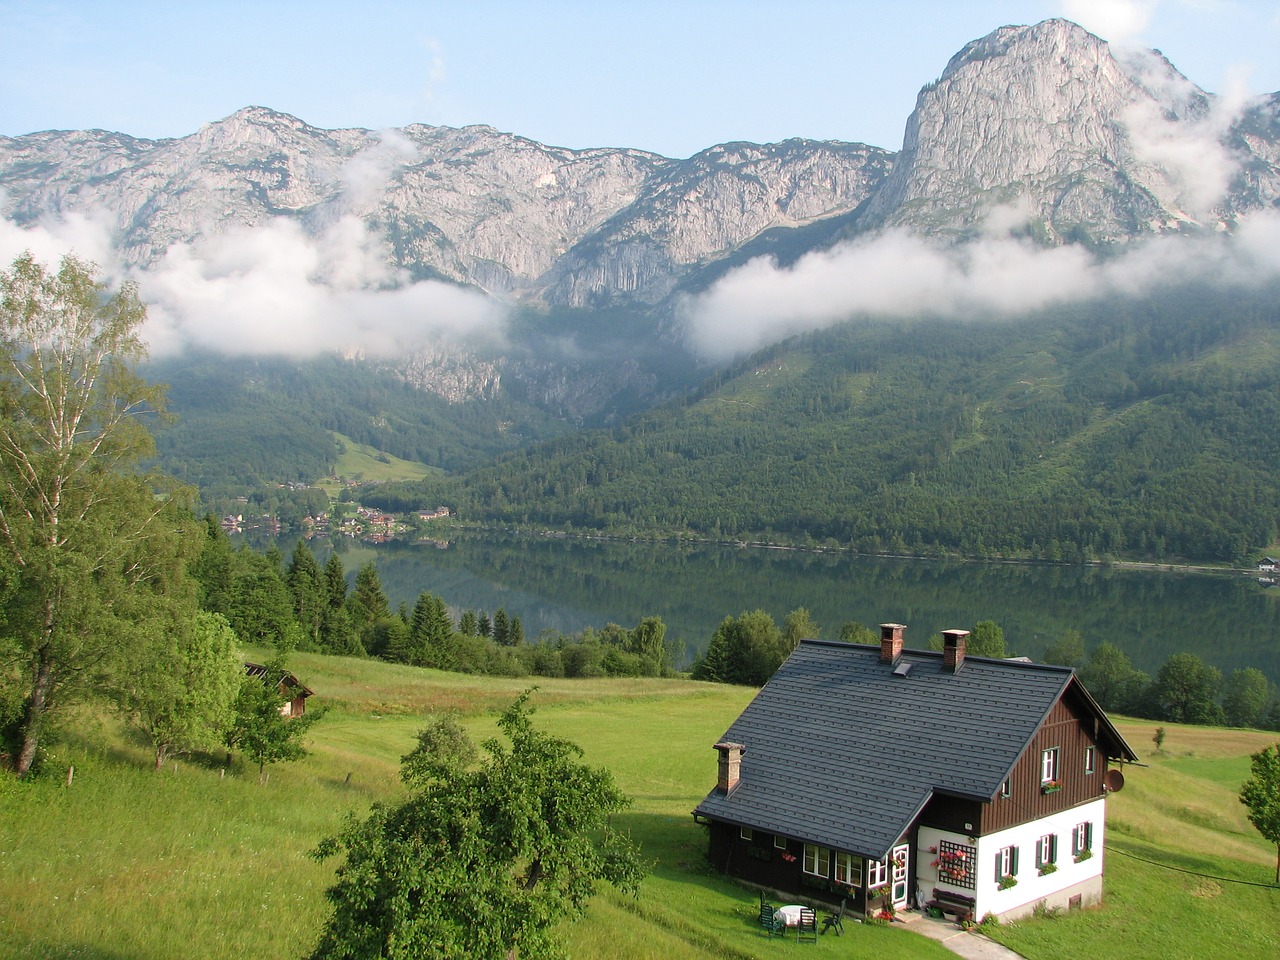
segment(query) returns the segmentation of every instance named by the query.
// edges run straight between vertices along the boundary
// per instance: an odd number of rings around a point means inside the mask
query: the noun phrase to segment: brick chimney
[[[741,759],[746,749],[743,744],[731,742],[720,742],[715,745],[715,749],[719,752],[718,777],[717,789],[722,793],[727,794],[739,783]]]
[[[943,665],[946,672],[957,673],[965,660],[966,640],[971,631],[959,629],[942,630],[943,642]]]
[[[881,645],[880,662],[888,664],[895,663],[901,655],[904,641],[903,637],[905,626],[901,624],[891,623],[880,624],[881,632]]]

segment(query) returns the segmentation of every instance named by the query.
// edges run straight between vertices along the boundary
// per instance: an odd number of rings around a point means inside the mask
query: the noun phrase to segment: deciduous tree
[[[160,479],[141,475],[138,465],[154,451],[144,417],[162,409],[162,392],[135,373],[146,352],[140,334],[146,311],[131,283],[109,292],[90,265],[68,256],[53,274],[26,253],[0,274],[0,548],[9,589],[4,601],[7,638],[25,686],[15,770],[25,776],[34,761],[47,717],[57,708],[94,689],[145,612],[144,605],[119,602],[149,594],[164,596],[174,570],[171,547],[161,543],[184,534],[168,495],[161,494]]]
[[[1280,744],[1266,748],[1251,756],[1251,776],[1242,786],[1240,799],[1248,808],[1249,820],[1265,838],[1276,845],[1277,851],[1276,875],[1275,882],[1280,885]]]
[[[196,610],[191,619],[156,617],[148,622],[148,633],[124,651],[126,666],[116,681],[117,697],[127,717],[148,737],[155,751],[155,765],[158,770],[168,756],[192,750],[217,748],[223,741],[234,720],[236,702],[244,672],[234,632],[222,615]]]
[[[246,674],[242,679],[235,706],[235,718],[226,740],[228,746],[241,749],[249,760],[258,765],[260,782],[267,764],[300,759],[307,754],[301,739],[322,714],[316,711],[297,716],[286,716],[281,712],[288,699],[276,682],[287,672],[282,659],[274,658],[266,666],[263,675]]]
[[[1216,668],[1205,664],[1198,656],[1190,653],[1179,653],[1171,656],[1159,670],[1151,691],[1153,704],[1158,712],[1157,719],[1175,722],[1198,724],[1221,724],[1224,719],[1222,709],[1216,701],[1222,687],[1222,675]]]
[[[408,799],[397,805],[376,805],[367,820],[350,822],[343,832],[319,845],[316,856],[346,855],[327,896],[334,909],[311,956],[316,960],[431,957],[479,960],[559,958],[565,956],[554,930],[564,920],[581,916],[601,881],[633,893],[644,872],[635,846],[609,826],[609,817],[629,803],[607,771],[584,765],[578,746],[534,729],[524,694],[505,711],[498,723],[510,746],[495,738],[484,742],[485,761],[474,767],[473,751],[455,723],[439,722],[421,734],[418,749],[404,759],[403,776],[411,791]]]
[[[1228,725],[1238,727],[1259,727],[1264,721],[1268,704],[1273,694],[1272,686],[1261,671],[1253,666],[1233,671],[1226,681],[1223,699],[1223,709]]]

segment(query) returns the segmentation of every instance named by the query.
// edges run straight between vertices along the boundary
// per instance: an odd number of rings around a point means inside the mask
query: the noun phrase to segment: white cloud
[[[8,219],[0,219],[0,265],[6,267],[22,253],[29,251],[35,259],[53,268],[63,256],[71,255],[96,264],[108,280],[119,280],[121,267],[111,241],[116,219],[103,211],[91,211],[87,213],[72,212],[60,220],[47,219],[23,228]],[[5,195],[0,190],[0,210],[7,206]]]
[[[398,130],[390,129],[379,132],[376,144],[356,155],[344,165],[341,175],[343,187],[342,201],[347,207],[358,209],[382,195],[384,189],[396,171],[419,158],[419,149],[411,140]]]
[[[504,307],[482,294],[438,281],[409,282],[405,274],[392,266],[383,242],[356,217],[345,214],[315,235],[309,235],[294,221],[278,218],[258,227],[240,227],[190,243],[173,244],[151,269],[133,272],[149,312],[144,334],[154,355],[172,354],[193,346],[233,354],[281,354],[298,357],[357,348],[369,356],[394,356],[440,340],[501,342],[508,314]],[[0,261],[6,265],[25,250],[52,266],[68,252],[97,263],[109,281],[121,280],[123,269],[111,242],[114,219],[105,213],[73,214],[25,228],[0,219]]]
[[[306,235],[294,221],[279,219],[256,228],[241,228],[191,244],[175,244],[141,279],[141,291],[149,306],[148,338],[155,353],[164,354],[195,346],[231,353],[275,353],[296,356],[359,348],[367,355],[390,356],[439,339],[501,339],[506,311],[487,296],[438,281],[405,282],[405,277],[389,265],[383,244],[354,216],[344,216],[315,237]]]
[[[1158,0],[1062,0],[1063,15],[1101,38],[1114,43],[1127,43],[1136,40],[1148,27],[1158,5]]]
[[[758,258],[729,274],[704,293],[684,301],[680,311],[690,349],[706,360],[722,362],[798,333],[822,329],[859,316],[909,317],[927,315],[960,319],[1009,318],[1057,304],[1104,296],[1141,295],[1176,282],[1198,279],[1247,285],[1280,276],[1280,214],[1260,213],[1241,224],[1236,236],[1160,237],[1135,244],[1124,253],[1100,261],[1078,246],[1043,248],[1009,236],[989,236],[950,249],[899,230],[865,238],[830,250],[806,255],[790,267],[780,267],[771,258]]]

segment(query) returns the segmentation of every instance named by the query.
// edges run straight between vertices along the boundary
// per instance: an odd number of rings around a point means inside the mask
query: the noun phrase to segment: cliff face
[[[1228,228],[1234,216],[1267,201],[1280,183],[1274,152],[1274,127],[1266,131],[1255,110],[1238,115],[1192,84],[1155,51],[1129,51],[1119,57],[1108,44],[1069,21],[1054,20],[1028,27],[1004,27],[968,45],[953,58],[938,81],[923,88],[905,131],[904,146],[892,173],[870,202],[863,225],[903,225],[922,232],[962,235],[977,228],[994,206],[1018,205],[1039,237],[1050,243],[1082,239],[1098,242],[1126,241],[1147,234],[1198,227]]]
[[[9,195],[8,215],[20,223],[76,212],[109,211],[126,263],[152,265],[171,244],[219,234],[234,225],[254,226],[276,217],[292,219],[314,234],[346,216],[356,216],[386,238],[392,263],[414,277],[439,277],[509,296],[583,306],[596,297],[635,294],[652,301],[665,293],[683,268],[736,248],[768,227],[802,222],[852,209],[887,169],[887,153],[869,147],[799,141],[764,147],[746,144],[716,147],[686,162],[626,149],[565,150],[480,126],[457,129],[417,125],[378,134],[367,130],[320,131],[292,117],[254,106],[179,140],[145,141],[100,131],[43,133],[0,141],[0,184]]]

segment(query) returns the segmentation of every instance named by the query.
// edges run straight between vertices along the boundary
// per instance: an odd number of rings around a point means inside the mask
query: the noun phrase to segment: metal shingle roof
[[[1069,668],[1018,661],[968,657],[956,674],[944,669],[940,652],[904,650],[896,664],[912,664],[906,676],[880,661],[880,647],[804,640],[721,738],[746,745],[739,784],[726,796],[713,789],[695,813],[877,859],[884,857],[935,791],[987,801],[993,797],[1074,675]]]

